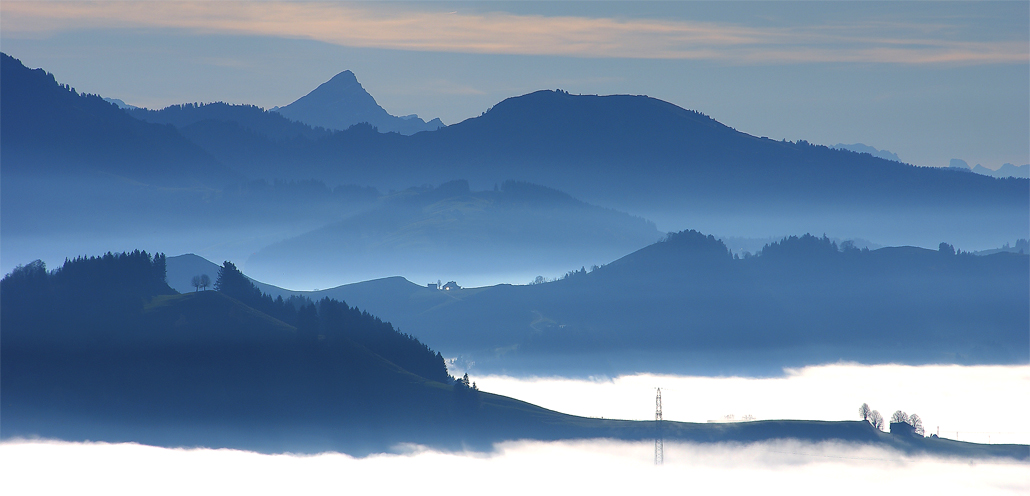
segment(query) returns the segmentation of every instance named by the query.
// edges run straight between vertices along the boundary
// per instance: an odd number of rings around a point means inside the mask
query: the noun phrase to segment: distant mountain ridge
[[[1030,164],[1026,164],[1019,166],[1009,163],[1004,164],[996,170],[992,170],[979,164],[970,167],[966,161],[959,159],[952,159],[949,164],[949,169],[953,169],[964,172],[971,172],[982,175],[999,178],[1006,178],[1010,177],[1017,178],[1030,178]]]
[[[887,160],[902,162],[896,153],[894,153],[887,150],[879,150],[874,147],[866,145],[862,143],[848,144],[839,143],[830,147],[833,148],[847,150],[859,153],[868,153],[873,156]]]
[[[153,110],[137,107],[126,109],[129,114],[138,119],[147,122],[173,125],[189,135],[192,129],[205,127],[205,121],[219,121],[238,124],[242,128],[275,141],[290,140],[300,138],[312,140],[328,136],[332,131],[319,127],[313,127],[306,124],[290,120],[278,113],[264,110],[253,105],[235,105],[222,102],[204,104],[185,104],[169,106],[159,110]]]
[[[526,272],[526,281],[539,274],[563,270],[571,264],[588,265],[602,263],[656,241],[662,235],[651,221],[624,213],[587,204],[559,191],[530,183],[506,181],[491,191],[472,191],[467,181],[459,180],[445,183],[435,188],[411,188],[385,197],[377,207],[341,221],[269,246],[253,254],[246,262],[249,273],[262,277],[286,273],[295,280],[316,279],[333,273],[338,281],[358,281],[401,274],[418,279],[456,278],[499,270]]]
[[[438,118],[427,122],[415,115],[409,115],[401,117],[391,115],[377,103],[373,97],[363,88],[351,71],[347,70],[340,73],[299,99],[283,107],[276,107],[270,110],[276,112],[290,119],[316,127],[339,130],[345,130],[356,124],[367,123],[384,133],[393,132],[409,135],[424,131],[432,131],[445,126]]]
[[[890,247],[868,250],[809,235],[788,237],[770,244],[753,256],[735,257],[718,238],[686,230],[598,268],[573,271],[558,281],[525,285],[502,285],[442,292],[395,276],[310,292],[295,292],[267,286],[272,295],[338,298],[365,308],[433,343],[447,354],[476,364],[478,374],[495,372],[570,375],[618,374],[641,370],[704,374],[777,374],[782,368],[840,360],[854,360],[867,363],[1027,363],[1028,312],[1030,257],[1023,253],[973,254],[942,243],[938,251],[912,247]],[[170,257],[169,274],[186,258]]]
[[[866,363],[1025,363],[1028,359],[1028,314],[1030,256],[1011,252],[984,256],[956,252],[944,243],[938,251],[904,246],[862,250],[809,235],[790,237],[765,247],[757,256],[735,258],[721,241],[694,231],[684,231],[591,271],[573,271],[560,281],[522,286],[501,285],[461,292],[434,304],[429,290],[386,281],[335,288],[329,294],[350,294],[376,313],[405,328],[419,327],[419,334],[451,356],[464,356],[483,372],[516,371],[562,375],[615,375],[640,370],[706,374],[764,374],[806,364],[851,360]]]
[[[906,165],[862,154],[799,142],[775,141],[743,134],[705,115],[645,96],[616,95],[608,96],[576,95],[553,91],[540,91],[504,100],[483,114],[429,133],[411,136],[377,135],[359,126],[282,154],[304,159],[291,161],[291,173],[305,177],[342,178],[383,188],[407,187],[411,184],[436,184],[457,177],[488,184],[507,179],[518,179],[557,188],[584,200],[633,211],[642,206],[681,209],[685,207],[716,209],[756,203],[840,207],[883,205],[1019,205],[1030,203],[1026,185],[988,179],[968,181],[935,168]],[[232,164],[247,173],[267,174],[276,148],[239,156]],[[234,157],[218,154],[217,149],[231,144],[203,141],[202,146],[228,161]]]
[[[140,182],[177,186],[222,185],[242,180],[243,176],[222,165],[209,154],[168,126],[140,122],[115,105],[96,95],[79,94],[68,85],[59,84],[53,76],[40,69],[30,70],[19,61],[6,54],[0,54],[0,69],[4,88],[0,96],[0,119],[4,124],[0,130],[0,145],[3,149],[4,173],[29,175],[68,174],[84,176],[110,175]]]

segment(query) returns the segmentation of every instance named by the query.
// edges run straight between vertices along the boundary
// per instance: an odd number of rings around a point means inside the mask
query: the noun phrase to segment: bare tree
[[[859,416],[864,420],[869,420],[869,417],[872,411],[867,403],[863,403],[859,408]]]
[[[925,431],[920,417],[916,414],[912,414],[908,419],[908,423],[914,428],[915,433],[921,436],[925,434]]]
[[[893,423],[908,423],[909,418],[907,414],[900,410],[898,410],[891,415],[890,422]]]
[[[210,277],[206,274],[204,274],[200,276],[200,288],[202,288],[205,290],[211,285],[211,281]]]
[[[196,288],[198,292],[201,286],[201,277],[199,276],[193,276],[191,280],[191,285]]]
[[[873,410],[869,416],[869,421],[873,427],[881,431],[885,428],[884,420],[881,414],[877,410]]]

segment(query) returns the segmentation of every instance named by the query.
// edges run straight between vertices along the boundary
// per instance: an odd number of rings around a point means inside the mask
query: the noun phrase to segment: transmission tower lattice
[[[664,445],[662,431],[662,424],[663,420],[662,409],[661,388],[657,388],[655,419],[656,425],[654,462],[656,466],[663,465],[664,459]]]

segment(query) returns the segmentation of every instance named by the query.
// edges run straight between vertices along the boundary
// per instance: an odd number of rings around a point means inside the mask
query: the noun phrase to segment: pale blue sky
[[[156,107],[185,102],[228,101],[270,107],[289,103],[342,70],[351,69],[369,92],[392,114],[442,118],[448,124],[476,116],[502,99],[540,89],[560,89],[582,94],[645,94],[703,112],[732,127],[754,135],[827,144],[861,142],[897,153],[903,160],[920,165],[945,166],[952,157],[995,168],[1004,163],[1030,163],[1030,5],[1026,2],[979,2],[975,3],[781,2],[573,2],[187,3],[141,2],[96,3],[4,2],[0,7],[0,49],[32,67],[43,67],[79,90],[122,99],[131,104]]]

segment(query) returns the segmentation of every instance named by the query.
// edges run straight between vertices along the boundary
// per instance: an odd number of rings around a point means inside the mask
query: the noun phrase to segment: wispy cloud
[[[962,39],[946,26],[856,21],[845,26],[800,24],[789,27],[762,27],[720,22],[575,16],[520,15],[504,12],[455,12],[408,5],[272,2],[3,2],[0,25],[7,36],[37,36],[75,29],[162,28],[187,29],[199,32],[270,36],[316,40],[341,46],[468,53],[540,55],[601,58],[682,59],[711,60],[737,64],[784,64],[835,62],[858,62],[904,64],[972,64],[1027,63],[1030,57],[1026,39],[987,41]]]

